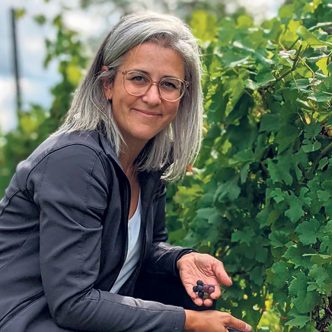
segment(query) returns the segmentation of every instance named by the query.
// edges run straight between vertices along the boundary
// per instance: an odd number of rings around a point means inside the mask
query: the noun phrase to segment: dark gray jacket
[[[141,235],[144,242],[138,266],[134,274],[124,285],[118,294],[111,294],[109,291],[116,279],[126,256],[128,212],[130,200],[130,189],[128,181],[121,168],[111,146],[104,136],[96,131],[64,134],[49,138],[36,149],[27,160],[20,163],[0,205],[0,332],[113,331],[183,331],[185,316],[183,308],[131,298],[139,271],[145,270],[176,275],[176,260],[188,250],[166,244],[165,218],[164,214],[165,202],[164,187],[157,173],[140,173],[139,180],[141,185],[142,215]]]

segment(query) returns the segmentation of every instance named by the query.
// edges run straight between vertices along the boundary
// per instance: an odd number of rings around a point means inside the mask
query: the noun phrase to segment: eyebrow
[[[151,77],[150,73],[148,71],[141,69],[135,68],[131,68],[133,69],[126,69],[127,72],[132,71],[136,71],[144,74],[150,77]],[[167,78],[172,78],[181,80],[185,80],[178,77],[171,75],[165,75],[160,78],[160,79]]]

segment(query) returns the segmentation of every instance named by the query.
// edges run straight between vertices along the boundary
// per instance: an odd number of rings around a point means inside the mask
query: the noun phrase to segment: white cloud
[[[103,20],[96,20],[96,16],[95,18],[89,10],[89,12],[80,10],[71,10],[73,11],[68,11],[65,16],[66,16],[66,22],[68,27],[81,33],[85,35],[92,35],[97,33],[98,34],[102,30],[104,22]]]
[[[241,0],[241,1],[248,11],[250,13],[259,21],[270,18],[276,16],[278,9],[285,1],[286,0],[272,0],[274,1],[258,0],[253,1],[251,0]]]

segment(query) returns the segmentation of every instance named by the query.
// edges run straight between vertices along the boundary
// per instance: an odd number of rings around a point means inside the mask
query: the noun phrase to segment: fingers
[[[200,298],[197,294],[192,291],[187,291],[189,295],[195,304],[199,306],[203,306],[203,305],[208,307],[213,305],[213,299],[207,298]]]
[[[213,300],[215,300],[219,298],[221,294],[221,291],[219,285],[204,284],[201,280],[200,282],[202,283],[199,283],[191,288],[186,288],[188,294],[192,299],[193,301],[199,305],[210,306],[214,305],[213,304]],[[199,299],[203,301],[199,301],[196,299]]]
[[[186,285],[185,288],[187,292],[187,293],[195,304],[199,306],[202,306],[204,303],[203,299],[199,298],[197,294],[193,291],[193,289],[191,285]]]
[[[197,297],[193,299],[193,302],[198,306],[202,306],[204,303],[205,302],[201,299]]]
[[[208,298],[203,300],[203,305],[207,307],[209,307],[213,305],[213,300]]]
[[[196,331],[213,332],[220,331],[244,332],[248,332],[252,331],[251,326],[241,320],[234,317],[228,312],[221,312],[217,310],[209,310],[201,311],[185,310],[186,317],[185,324],[185,331]],[[193,329],[194,325],[196,327]]]
[[[215,262],[213,266],[214,272],[220,284],[227,286],[231,286],[232,284],[232,280],[229,276],[225,270],[223,263],[216,259],[215,258]]]
[[[210,298],[214,300],[217,300],[221,295],[221,289],[219,285],[215,286],[215,291],[210,294]]]
[[[236,318],[229,314],[226,314],[226,317],[224,318],[225,324],[230,331],[232,328],[242,332],[250,332],[252,329],[250,325],[241,320]]]

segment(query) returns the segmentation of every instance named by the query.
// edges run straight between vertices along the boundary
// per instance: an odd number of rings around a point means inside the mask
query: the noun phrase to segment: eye
[[[160,86],[162,89],[169,90],[169,91],[180,90],[181,88],[181,81],[180,81],[176,79],[167,78],[160,81]]]
[[[148,84],[150,81],[148,77],[142,73],[133,71],[134,72],[128,72],[126,75],[126,79],[132,82],[132,83],[141,85]]]

